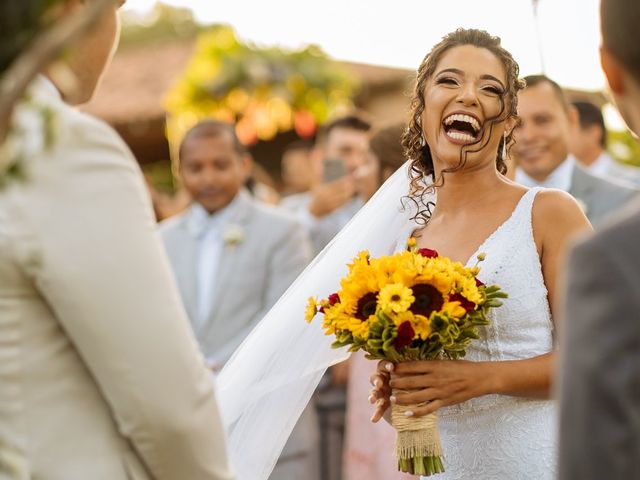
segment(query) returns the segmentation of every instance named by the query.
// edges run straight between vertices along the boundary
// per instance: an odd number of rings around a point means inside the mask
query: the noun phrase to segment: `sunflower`
[[[378,296],[379,303],[382,310],[397,313],[407,311],[414,302],[415,300],[412,290],[401,283],[393,283],[385,286],[380,292]]]
[[[420,315],[429,318],[432,312],[439,312],[444,303],[444,298],[440,291],[432,285],[426,283],[414,285],[411,289],[416,300],[411,304],[410,309],[415,315]]]

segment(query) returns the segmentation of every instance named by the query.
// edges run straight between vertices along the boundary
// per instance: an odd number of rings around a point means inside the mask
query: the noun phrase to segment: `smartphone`
[[[341,159],[337,158],[327,158],[323,160],[323,181],[326,183],[334,181],[344,177],[347,173],[344,163]]]

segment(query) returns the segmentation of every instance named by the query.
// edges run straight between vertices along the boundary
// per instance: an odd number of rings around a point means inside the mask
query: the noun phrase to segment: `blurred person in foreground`
[[[16,467],[12,479],[84,480],[91,478],[117,480],[194,479],[227,480],[233,478],[226,457],[224,435],[209,371],[194,339],[155,226],[154,216],[141,172],[129,149],[109,126],[72,108],[89,100],[113,52],[119,32],[118,9],[125,1],[118,1],[109,7],[96,25],[66,50],[60,67],[75,81],[66,83],[48,67],[31,84],[24,101],[15,108],[12,129],[2,149],[1,165],[13,151],[27,174],[20,182],[1,177],[0,202],[0,336],[0,466],[11,456]],[[63,0],[47,13],[60,21],[86,12],[93,2],[77,0]],[[37,1],[2,2],[0,18],[28,19]],[[2,48],[2,70],[21,53]],[[50,131],[38,127],[49,121],[56,127]],[[52,133],[48,147],[36,148]]]
[[[627,184],[633,188],[640,183],[640,168],[636,168],[625,165],[613,159],[606,150],[608,142],[608,137],[603,115],[599,107],[589,102],[579,101],[571,104],[577,111],[579,123],[572,128],[570,147],[571,152],[579,163],[592,174],[607,179],[611,178],[621,183]]]
[[[353,353],[348,361],[349,368],[347,394],[347,403],[343,478],[347,480],[367,479],[371,480],[416,479],[414,476],[398,472],[396,459],[393,454],[395,446],[396,432],[387,422],[376,424],[370,422],[371,407],[367,399],[371,385],[368,379],[376,368],[376,363],[365,358],[362,352]],[[369,185],[362,185],[362,190],[368,191],[367,201],[375,192],[405,161],[401,140],[406,126],[402,123],[397,123],[378,130],[372,135],[370,142],[372,174],[361,179]]]
[[[251,331],[309,262],[312,248],[306,232],[290,212],[267,205],[251,196],[244,186],[252,168],[252,159],[237,137],[234,125],[214,120],[204,120],[187,132],[179,148],[179,172],[183,185],[194,201],[184,213],[161,222],[160,233],[170,259],[192,326],[203,351],[215,371],[219,370]],[[301,418],[270,479],[277,480],[312,479],[318,468],[316,458],[317,429],[313,408],[309,408]]]
[[[361,167],[367,168],[371,124],[361,116],[353,114],[335,119],[321,129],[314,150],[314,172],[318,172],[315,186],[309,192],[288,196],[282,204],[283,207],[295,212],[309,231],[316,253],[323,249],[329,242],[349,221],[365,203],[365,192],[358,192],[354,174]]]
[[[567,192],[577,199],[592,224],[596,227],[604,221],[610,213],[638,194],[636,190],[616,182],[597,177],[586,171],[569,152],[571,132],[578,122],[576,110],[567,103],[560,85],[543,75],[525,76],[526,87],[518,95],[518,112],[522,122],[514,130],[515,143],[511,151],[518,167],[515,181],[528,187],[542,186],[548,188],[556,188]]]
[[[640,478],[640,299],[637,288],[640,284],[640,256],[637,251],[640,240],[640,204],[634,202],[612,222],[595,235],[577,244],[570,258],[564,309],[566,320],[562,335],[559,390],[560,406],[559,476],[561,480],[621,479]],[[640,133],[640,4],[636,0],[601,0],[602,45],[600,52],[602,66],[615,102],[628,126],[636,135]]]

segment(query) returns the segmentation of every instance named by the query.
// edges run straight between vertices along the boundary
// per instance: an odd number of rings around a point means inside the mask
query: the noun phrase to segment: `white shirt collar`
[[[529,187],[539,187],[560,189],[568,192],[571,188],[573,172],[576,161],[572,155],[570,155],[548,175],[546,179],[541,182],[534,179],[527,174],[520,168],[516,171],[516,182]]]
[[[593,174],[601,176],[605,176],[609,174],[609,170],[613,162],[613,160],[604,150],[597,159],[588,167],[588,171]]]
[[[187,215],[187,226],[188,230],[194,237],[198,238],[211,228],[216,228],[226,224],[235,214],[239,207],[241,193],[240,191],[229,204],[218,211],[211,214],[201,205],[196,202],[192,204]]]

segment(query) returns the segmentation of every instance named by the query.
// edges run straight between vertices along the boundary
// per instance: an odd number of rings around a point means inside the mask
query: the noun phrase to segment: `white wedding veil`
[[[410,219],[415,211],[414,202],[403,200],[409,189],[408,161],[390,178],[372,198],[301,274],[240,346],[216,379],[218,400],[228,436],[228,449],[238,480],[266,480],[274,467],[287,439],[327,368],[349,356],[346,348],[337,350],[330,347],[334,337],[325,336],[322,329],[322,319],[319,315],[310,325],[304,321],[305,307],[310,296],[324,298],[339,289],[339,281],[347,272],[347,265],[359,251],[367,249],[373,257],[391,253],[399,240],[405,241],[410,232],[412,223]]]

